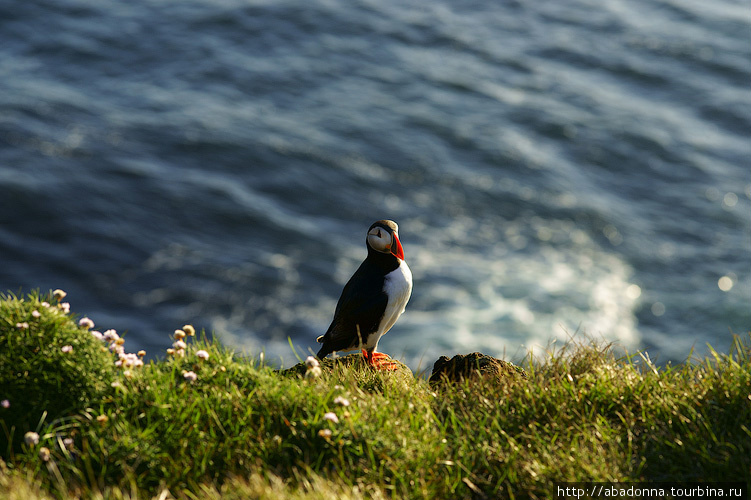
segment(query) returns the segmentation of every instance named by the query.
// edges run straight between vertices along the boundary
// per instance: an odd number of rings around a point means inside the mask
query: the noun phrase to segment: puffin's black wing
[[[384,276],[366,260],[355,273],[344,288],[335,310],[334,318],[326,333],[321,340],[323,344],[316,357],[322,358],[332,352],[356,348],[360,343],[365,341],[369,335],[377,330],[388,302],[388,297],[383,290]]]

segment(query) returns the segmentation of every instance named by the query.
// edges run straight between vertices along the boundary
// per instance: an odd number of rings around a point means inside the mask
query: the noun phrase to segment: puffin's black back
[[[399,267],[399,261],[395,256],[375,251],[367,244],[368,256],[363,262],[345,286],[337,304],[333,320],[322,340],[323,345],[317,354],[317,358],[322,358],[334,351],[340,351],[355,348],[366,340],[369,335],[377,330],[389,300],[384,290],[385,276]],[[377,225],[384,221],[377,221],[371,228]],[[358,338],[358,326],[360,335]]]

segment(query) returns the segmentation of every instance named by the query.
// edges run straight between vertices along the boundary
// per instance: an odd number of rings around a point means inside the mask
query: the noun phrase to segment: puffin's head
[[[392,255],[404,261],[404,254],[403,249],[398,237],[398,226],[394,221],[388,220],[381,220],[373,223],[369,229],[366,240],[368,247],[378,252]]]

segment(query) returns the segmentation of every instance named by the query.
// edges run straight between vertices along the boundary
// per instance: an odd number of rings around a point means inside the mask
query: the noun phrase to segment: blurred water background
[[[416,285],[407,311],[379,347],[417,369],[428,369],[438,355],[479,350],[511,360],[580,332],[647,352],[659,362],[685,360],[691,351],[728,350],[732,332],[744,334],[751,326],[751,9],[745,0],[585,0],[537,1],[251,0],[1,0],[0,5],[0,290],[65,289],[74,312],[90,316],[100,328],[127,332],[127,348],[162,356],[174,329],[191,322],[239,349],[290,366],[295,360],[287,338],[303,356],[327,327],[342,287],[365,255],[365,230],[377,218],[396,219]]]

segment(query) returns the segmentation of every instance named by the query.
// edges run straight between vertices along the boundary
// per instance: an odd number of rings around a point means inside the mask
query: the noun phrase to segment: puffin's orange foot
[[[390,371],[394,371],[398,369],[398,363],[391,360],[390,356],[384,353],[376,352],[371,353],[369,358],[368,355],[367,350],[363,350],[362,353],[369,365],[375,369]]]
[[[371,365],[374,369],[388,371],[395,371],[399,369],[399,364],[391,359],[381,359],[374,361]]]

